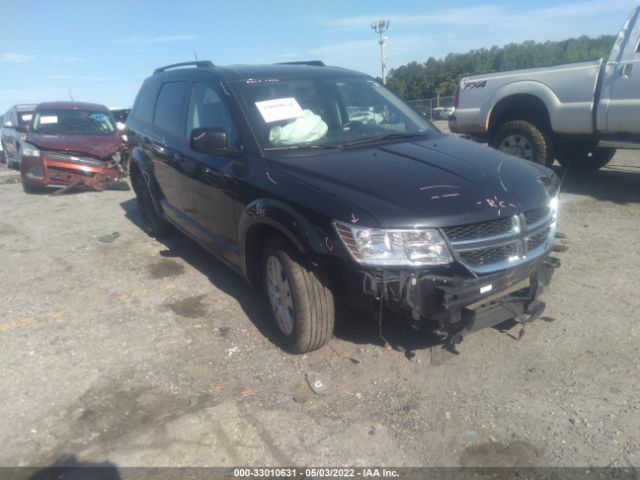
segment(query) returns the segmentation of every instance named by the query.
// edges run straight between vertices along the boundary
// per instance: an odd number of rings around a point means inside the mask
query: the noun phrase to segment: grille
[[[443,229],[448,238],[453,242],[479,239],[509,233],[513,227],[511,217],[505,217],[496,220],[485,222],[453,227],[447,227]]]
[[[528,238],[528,250],[532,250],[538,247],[544,243],[548,236],[550,232],[550,228],[545,228],[545,229],[535,234]]]
[[[470,251],[459,252],[459,256],[469,265],[475,267],[488,265],[506,260],[510,257],[517,255],[517,247],[514,243],[501,246],[484,248]]]
[[[75,169],[70,169],[58,167],[48,167],[49,177],[57,179],[66,179],[70,176],[81,176],[90,177],[96,174],[92,172],[85,172],[81,170]]]
[[[460,261],[478,273],[487,273],[525,262],[533,258],[529,253],[545,244],[553,233],[552,227],[553,221],[549,207],[541,207],[536,209],[529,210],[519,215],[500,218],[486,222],[443,228],[443,231],[449,240]],[[536,256],[542,253],[536,251]]]
[[[90,164],[99,164],[102,162],[95,158],[89,157],[85,154],[76,154],[71,152],[65,153],[48,151],[44,153],[47,157],[53,160],[58,160],[72,162],[78,162]],[[74,159],[71,158],[73,155]]]
[[[548,207],[543,207],[525,212],[524,211],[524,215],[527,225],[531,225],[536,223],[549,215],[550,211]]]

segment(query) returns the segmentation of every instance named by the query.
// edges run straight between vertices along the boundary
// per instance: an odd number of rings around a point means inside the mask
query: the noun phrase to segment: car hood
[[[94,157],[103,158],[111,157],[121,146],[121,138],[117,135],[102,135],[98,136],[78,135],[52,135],[29,133],[26,141],[41,149],[46,150],[55,150],[86,154]]]
[[[549,198],[557,187],[557,177],[551,170],[536,164],[510,156],[466,140],[446,135],[437,134],[423,140],[322,152],[311,155],[289,155],[271,159],[272,166],[285,174],[343,200],[346,207],[342,221],[350,218],[349,206],[355,206],[368,212],[382,227],[391,228],[426,226],[439,227],[484,221],[514,214],[548,204]]]

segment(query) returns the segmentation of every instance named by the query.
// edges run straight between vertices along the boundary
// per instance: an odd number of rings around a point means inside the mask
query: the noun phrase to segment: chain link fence
[[[412,100],[408,102],[413,108],[423,115],[431,120],[447,120],[453,111],[454,101],[454,96],[442,96],[428,99],[416,100]]]

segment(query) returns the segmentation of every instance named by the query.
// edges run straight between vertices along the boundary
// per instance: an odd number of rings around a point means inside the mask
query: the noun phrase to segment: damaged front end
[[[124,172],[121,162],[122,158],[119,150],[104,158],[97,158],[84,153],[75,153],[66,151],[42,150],[32,146],[26,146],[23,150],[21,165],[22,180],[30,185],[37,186],[45,186],[49,185],[62,186],[68,189],[77,187],[100,191],[119,183],[124,176]]]
[[[381,270],[370,272],[361,272],[363,280],[363,294],[374,297],[380,309],[384,307],[411,317],[414,328],[434,331],[450,346],[460,342],[466,334],[482,329],[495,326],[509,320],[523,324],[535,320],[543,313],[545,305],[540,298],[546,286],[550,283],[553,272],[561,263],[548,254],[509,270],[479,277],[433,275],[433,272]]]
[[[367,266],[340,272],[333,278],[338,278],[346,294],[360,299],[358,307],[377,313],[380,323],[383,310],[392,310],[411,319],[414,328],[433,331],[443,338],[445,346],[453,350],[466,334],[511,320],[523,325],[541,316],[546,306],[539,297],[550,282],[554,269],[560,265],[560,261],[550,256],[556,233],[557,200],[553,199],[549,205],[525,211],[519,214],[473,224],[438,229],[438,237],[432,236],[431,249],[437,244],[442,246],[436,258],[444,258],[444,249],[451,256],[451,262],[422,267],[372,266]],[[373,234],[363,235],[354,227],[338,224],[336,230],[346,247],[357,254],[372,244]],[[393,238],[385,237],[382,241],[392,248],[398,242]]]

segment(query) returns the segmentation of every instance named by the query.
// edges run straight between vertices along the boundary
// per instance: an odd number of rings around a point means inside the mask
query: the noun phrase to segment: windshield
[[[25,126],[31,122],[33,116],[33,112],[18,112],[17,114],[19,127],[20,126],[21,127]]]
[[[252,127],[264,150],[343,147],[351,145],[364,144],[390,139],[422,136],[434,131],[434,127],[410,107],[384,87],[372,79],[359,77],[350,77],[341,79],[289,79],[247,80],[232,82],[231,86],[246,110]]]
[[[62,109],[60,110],[44,110],[36,112],[33,121],[33,131],[37,133],[46,134],[91,135],[108,135],[114,133],[115,129],[111,115],[103,111],[69,110]]]

